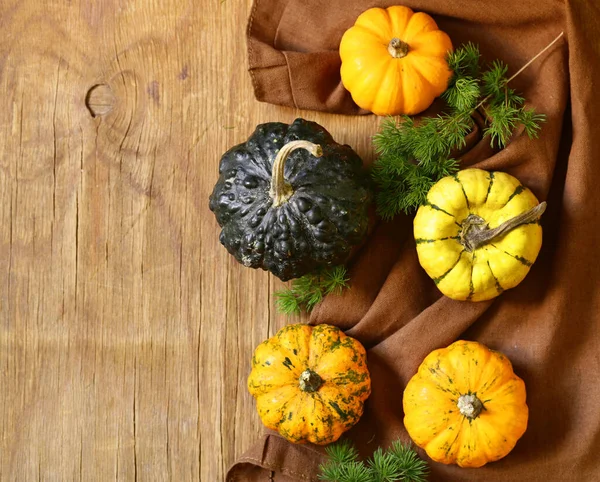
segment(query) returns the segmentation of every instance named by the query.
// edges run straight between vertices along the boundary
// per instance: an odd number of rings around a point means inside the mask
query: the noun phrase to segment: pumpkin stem
[[[273,163],[271,184],[270,191],[270,195],[273,200],[273,206],[277,207],[286,202],[292,195],[294,191],[291,185],[284,179],[284,173],[285,161],[292,151],[302,148],[308,150],[310,154],[316,157],[321,157],[323,154],[321,146],[304,140],[296,140],[285,144],[279,151]]]
[[[396,37],[391,39],[391,40],[387,48],[388,51],[393,58],[403,58],[408,54],[409,50],[409,46],[407,43]]]
[[[547,206],[546,202],[542,202],[533,208],[506,221],[495,228],[490,229],[485,220],[479,216],[471,213],[462,223],[462,229],[460,235],[460,241],[467,251],[471,252],[496,238],[501,236],[519,226],[536,220],[543,214]]]
[[[314,392],[318,390],[324,382],[323,380],[317,373],[310,369],[305,369],[307,370],[303,371],[299,378],[299,385],[301,390],[308,392]]]
[[[483,403],[473,394],[468,394],[464,395],[461,395],[458,400],[457,405],[461,414],[471,420],[477,418],[483,409]]]

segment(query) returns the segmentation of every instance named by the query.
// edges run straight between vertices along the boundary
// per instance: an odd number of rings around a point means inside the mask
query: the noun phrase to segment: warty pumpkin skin
[[[434,351],[428,355],[420,366],[417,373],[407,384],[403,398],[404,424],[412,440],[426,452],[435,461],[447,464],[457,464],[462,467],[479,467],[502,458],[509,453],[526,430],[528,419],[525,385],[522,379],[514,374],[511,363],[503,354],[489,349],[483,344],[467,341],[457,341],[448,347]]]
[[[451,73],[446,60],[447,53],[452,50],[452,43],[447,34],[439,30],[434,20],[428,15],[422,12],[413,12],[410,8],[402,6],[393,6],[386,9],[372,8],[362,13],[357,19],[354,26],[345,32],[340,43],[341,77],[343,83],[357,105],[378,115],[417,114],[428,108],[436,98],[446,90]]]
[[[459,300],[480,301],[494,298],[505,290],[515,287],[524,279],[538,255],[542,241],[542,229],[539,218],[546,208],[546,202],[539,203],[535,195],[514,177],[502,172],[490,172],[479,169],[466,169],[438,181],[428,192],[426,203],[419,208],[414,220],[414,233],[419,262],[441,291],[448,297]]]
[[[338,328],[328,325],[311,326],[302,324],[287,325],[275,335],[258,346],[252,360],[252,370],[248,379],[248,389],[255,398],[258,412],[263,424],[294,443],[312,443],[322,445],[334,442],[358,421],[362,415],[364,402],[370,394],[370,378],[367,366],[365,348],[356,340],[347,336]]]
[[[268,270],[284,281],[324,268],[344,263],[353,247],[361,242],[367,234],[368,222],[368,210],[371,199],[369,176],[364,172],[361,159],[349,146],[336,143],[328,132],[316,123],[297,118],[291,125],[274,122],[259,125],[247,141],[232,148],[223,155],[219,167],[220,176],[210,197],[209,205],[222,229],[219,240],[238,261],[248,267]]]

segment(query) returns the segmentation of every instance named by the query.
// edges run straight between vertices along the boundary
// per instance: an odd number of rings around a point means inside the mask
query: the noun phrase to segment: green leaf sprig
[[[467,136],[474,126],[473,113],[481,107],[486,115],[486,124],[483,131],[484,137],[489,137],[492,147],[504,148],[518,125],[522,125],[526,134],[531,138],[537,138],[541,123],[545,121],[545,116],[525,107],[525,99],[507,86],[511,81],[562,37],[563,32],[512,76],[507,78],[508,67],[499,60],[493,61],[485,71],[481,72],[479,48],[470,42],[448,54],[448,65],[453,72],[448,88],[442,96],[448,107],[448,111],[437,116],[422,118],[418,123],[408,116],[385,119],[373,139],[374,147],[379,156],[374,165],[372,175],[378,188],[376,199],[378,215],[387,220],[401,212],[410,213],[423,203],[431,186],[440,179],[457,171],[459,162],[451,157],[452,151],[465,147]]]
[[[380,448],[375,451],[371,459],[365,463],[359,460],[358,453],[353,445],[348,441],[342,441],[327,447],[326,450],[329,460],[320,466],[319,478],[324,481],[335,482],[426,482],[429,471],[427,463],[421,459],[410,445],[403,444],[399,441],[393,442],[391,447],[385,452]]]
[[[346,268],[342,266],[325,269],[313,274],[308,274],[293,280],[290,288],[275,292],[277,310],[285,314],[292,314],[299,313],[303,310],[310,312],[326,295],[334,293],[340,293],[342,289],[348,286],[349,279]]]

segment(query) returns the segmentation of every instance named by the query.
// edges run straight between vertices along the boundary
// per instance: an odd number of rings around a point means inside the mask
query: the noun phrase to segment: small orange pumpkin
[[[313,327],[305,324],[286,325],[276,335],[257,346],[252,361],[252,370],[248,379],[249,392],[255,397],[259,416],[266,427],[274,430],[293,443],[311,443],[323,445],[336,441],[342,434],[356,423],[362,415],[364,402],[370,394],[370,378],[367,366],[365,349],[358,341],[346,335],[338,328],[324,324]]]
[[[501,459],[509,453],[526,430],[528,419],[525,385],[522,379],[514,374],[511,363],[503,354],[491,350],[481,343],[468,341],[457,341],[446,348],[433,351],[424,360],[417,373],[407,384],[403,398],[404,424],[412,440],[435,461],[447,464],[457,464],[462,467],[481,467],[487,463]]]
[[[447,88],[451,73],[445,57],[452,48],[452,43],[447,34],[438,29],[436,22],[428,15],[422,12],[413,12],[410,8],[402,6],[393,6],[386,9],[372,8],[362,13],[351,28],[344,33],[340,44],[341,68],[341,80],[357,105],[378,115],[417,114],[428,108],[436,97],[442,94]]]

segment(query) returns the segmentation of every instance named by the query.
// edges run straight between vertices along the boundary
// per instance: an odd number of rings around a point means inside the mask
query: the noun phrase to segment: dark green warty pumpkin
[[[283,280],[299,277],[323,267],[332,266],[344,262],[353,246],[359,244],[368,232],[368,207],[371,200],[368,177],[363,170],[361,159],[349,146],[336,143],[328,132],[318,124],[297,118],[292,124],[270,123],[259,125],[247,141],[232,148],[223,155],[219,167],[220,176],[210,197],[209,205],[221,227],[220,241],[239,262],[248,267],[268,270]]]

